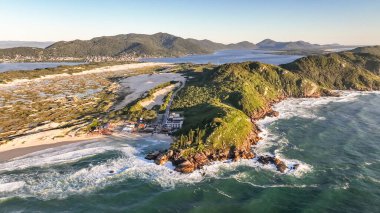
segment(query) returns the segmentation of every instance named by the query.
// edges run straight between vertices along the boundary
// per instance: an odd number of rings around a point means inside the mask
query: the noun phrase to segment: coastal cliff
[[[271,163],[275,165],[278,171],[283,172],[288,168],[277,156],[256,156],[251,147],[260,140],[259,134],[260,130],[254,122],[267,116],[278,116],[278,113],[272,110],[271,105],[289,97],[315,97],[336,95],[331,89],[379,90],[380,78],[374,69],[367,69],[369,60],[375,67],[380,57],[373,54],[350,52],[343,53],[305,57],[292,63],[280,66],[276,66],[254,62],[249,62],[223,65],[214,67],[206,67],[201,70],[191,70],[185,73],[190,79],[174,100],[171,110],[184,112],[185,122],[182,129],[175,133],[175,140],[169,150],[157,151],[149,154],[145,157],[161,165],[171,160],[177,171],[187,173],[203,167],[213,161],[233,160],[257,158],[260,163],[266,164]]]
[[[169,150],[148,154],[147,159],[155,160],[156,164],[163,164],[169,160],[175,165],[177,171],[189,173],[213,161],[248,159],[258,157],[266,162],[274,162],[279,170],[283,172],[286,168],[283,162],[274,157],[265,161],[269,156],[256,156],[250,147],[259,141],[259,128],[255,125],[255,121],[266,116],[279,116],[271,108],[272,104],[280,101],[287,97],[316,97],[327,94],[327,91],[311,81],[277,66],[270,65],[254,62],[227,64],[215,67],[207,67],[200,71],[190,71],[186,73],[189,78],[184,89],[179,92],[172,105],[172,111],[184,111],[185,121],[182,129],[175,133],[176,139]]]

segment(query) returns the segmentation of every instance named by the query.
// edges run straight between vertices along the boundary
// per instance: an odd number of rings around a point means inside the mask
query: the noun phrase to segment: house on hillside
[[[171,113],[168,118],[165,124],[164,123],[164,128],[171,129],[178,129],[182,128],[183,123],[184,119],[180,114],[176,113]]]

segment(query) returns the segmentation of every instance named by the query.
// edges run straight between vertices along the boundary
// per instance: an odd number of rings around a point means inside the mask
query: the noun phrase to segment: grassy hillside
[[[344,89],[367,90],[376,90],[380,89],[380,56],[376,54],[380,53],[380,46],[375,47],[359,48],[354,50],[345,52],[322,55],[310,56],[299,59],[289,64],[281,65],[283,68],[306,77],[327,88],[334,89]]]
[[[245,62],[247,63],[229,64],[214,67],[210,66],[206,67],[202,70],[186,72],[190,77],[186,85],[178,94],[174,100],[171,110],[184,112],[185,121],[182,129],[176,133],[177,139],[172,148],[176,152],[183,153],[179,155],[190,159],[201,152],[210,157],[216,153],[228,153],[235,149],[240,152],[251,153],[249,156],[253,156],[250,149],[250,145],[257,141],[257,128],[252,121],[272,112],[270,104],[289,96],[296,97],[302,97],[319,96],[323,91],[317,85],[310,81],[286,70],[279,67],[255,62]],[[226,158],[230,154],[223,154]]]
[[[377,46],[373,46],[361,47],[355,49],[350,52],[359,53],[366,53],[372,55],[374,55],[380,57],[380,47],[378,44]]]
[[[156,162],[161,163],[164,155],[176,165],[177,171],[190,172],[210,161],[216,160],[250,158],[254,156],[250,146],[260,140],[258,136],[259,131],[254,121],[267,115],[276,117],[276,113],[271,108],[271,104],[287,97],[314,97],[331,94],[329,89],[348,89],[365,90],[380,89],[380,79],[375,69],[379,59],[376,55],[367,53],[357,53],[353,51],[348,52],[306,57],[286,65],[276,66],[254,62],[236,63],[217,66],[210,65],[185,72],[190,77],[185,86],[178,94],[174,100],[171,110],[184,112],[185,119],[182,129],[175,133],[177,137],[170,150],[156,158]],[[285,164],[278,160],[273,160],[280,172],[286,168]]]

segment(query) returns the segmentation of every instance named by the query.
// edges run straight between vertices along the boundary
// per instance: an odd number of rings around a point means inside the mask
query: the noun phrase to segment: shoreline
[[[20,157],[36,152],[52,148],[54,148],[70,144],[82,143],[91,142],[101,139],[105,139],[105,137],[94,137],[82,138],[81,140],[81,137],[73,138],[69,140],[64,140],[53,142],[49,141],[48,143],[26,146],[16,147],[12,149],[7,149],[4,151],[0,151],[0,159],[0,163],[3,162],[16,158]],[[2,148],[0,144],[0,150]]]
[[[52,148],[54,148],[70,144],[78,143],[83,142],[91,142],[88,140],[81,140],[77,141],[63,141],[55,143],[49,144],[45,144],[27,147],[25,147],[17,148],[1,152],[0,153],[0,163],[4,162],[20,157],[33,153],[44,150]]]
[[[61,140],[53,141],[49,140],[45,141],[44,140],[45,144],[36,144],[36,141],[32,141],[31,145],[14,147],[9,149],[5,148],[5,151],[1,151],[6,145],[0,146],[0,162],[4,162],[36,152],[52,148],[55,148],[66,145],[80,143],[86,143],[95,142],[101,140],[115,140],[118,138],[129,140],[148,139],[155,139],[169,141],[167,142],[173,141],[171,137],[167,135],[163,134],[156,134],[152,135],[148,133],[130,133],[116,132],[109,136],[99,135],[92,135],[79,136],[71,138],[62,138]],[[283,117],[282,112],[278,118],[271,116],[265,115],[265,116],[254,120],[254,124],[259,128],[258,135],[261,139],[254,144],[252,144],[253,148],[258,145],[263,145],[263,142],[265,142],[265,135],[263,139],[262,137],[263,124],[268,119],[273,120],[277,120]],[[273,106],[280,104],[282,102],[290,100],[286,98],[281,100],[270,105],[270,109],[275,110],[277,108]],[[355,91],[352,96],[367,94],[372,92],[365,92]],[[339,93],[342,95],[352,92],[343,90]],[[324,97],[319,97],[315,99],[320,99]],[[327,102],[333,101],[335,100],[327,100]],[[334,97],[337,98],[339,101],[339,97]]]
[[[123,133],[117,132],[109,136],[99,135],[93,136],[79,137],[75,137],[70,140],[65,140],[57,141],[52,143],[35,145],[20,147],[9,149],[4,151],[0,151],[0,163],[1,163],[30,154],[48,149],[60,147],[65,145],[83,143],[91,143],[101,141],[111,141],[116,140],[121,138],[127,140],[151,139],[165,141],[170,142],[173,140],[170,136],[163,134],[156,134],[152,135],[148,133]],[[1,144],[0,147],[1,150]]]
[[[278,153],[261,152],[256,148],[263,146],[267,140],[268,136],[265,134],[269,132],[263,125],[268,119],[275,121],[284,117],[277,110],[275,106],[293,100],[305,100],[319,102],[323,101],[327,98],[327,103],[335,100],[340,101],[338,100],[349,98],[351,93],[354,97],[357,95],[367,94],[373,92],[351,91],[339,90],[339,96],[331,95],[323,95],[302,97],[298,98],[286,97],[280,97],[267,105],[267,107],[251,117],[251,121],[254,127],[246,142],[247,146],[239,149],[231,148],[231,147],[224,150],[209,150],[206,152],[198,152],[192,155],[185,157],[181,155],[182,149],[169,149],[168,151],[158,150],[147,155],[146,159],[155,161],[154,162],[158,165],[166,164],[166,162],[171,162],[174,166],[176,171],[183,173],[191,173],[213,162],[224,161],[229,160],[234,161],[238,161],[241,159],[255,159],[260,163],[264,165],[272,165],[281,173],[286,173],[289,171],[296,171],[300,166],[302,170],[308,170],[309,166],[302,162],[295,159],[291,160],[285,158]]]

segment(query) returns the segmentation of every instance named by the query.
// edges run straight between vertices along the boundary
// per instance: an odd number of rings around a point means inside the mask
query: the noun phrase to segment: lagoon
[[[80,62],[26,62],[24,63],[0,63],[0,73],[9,71],[24,70],[31,70],[38,69],[51,68],[61,66],[72,66],[80,64],[84,64]]]
[[[152,58],[144,58],[140,61],[151,62],[179,63],[184,63],[205,64],[210,63],[214,64],[235,63],[249,61],[256,61],[264,63],[273,64],[277,65],[282,64],[289,63],[299,58],[304,57],[300,55],[284,55],[276,54],[272,51],[258,50],[222,50],[224,51],[219,51],[212,54],[198,55],[192,55],[181,57]]]

